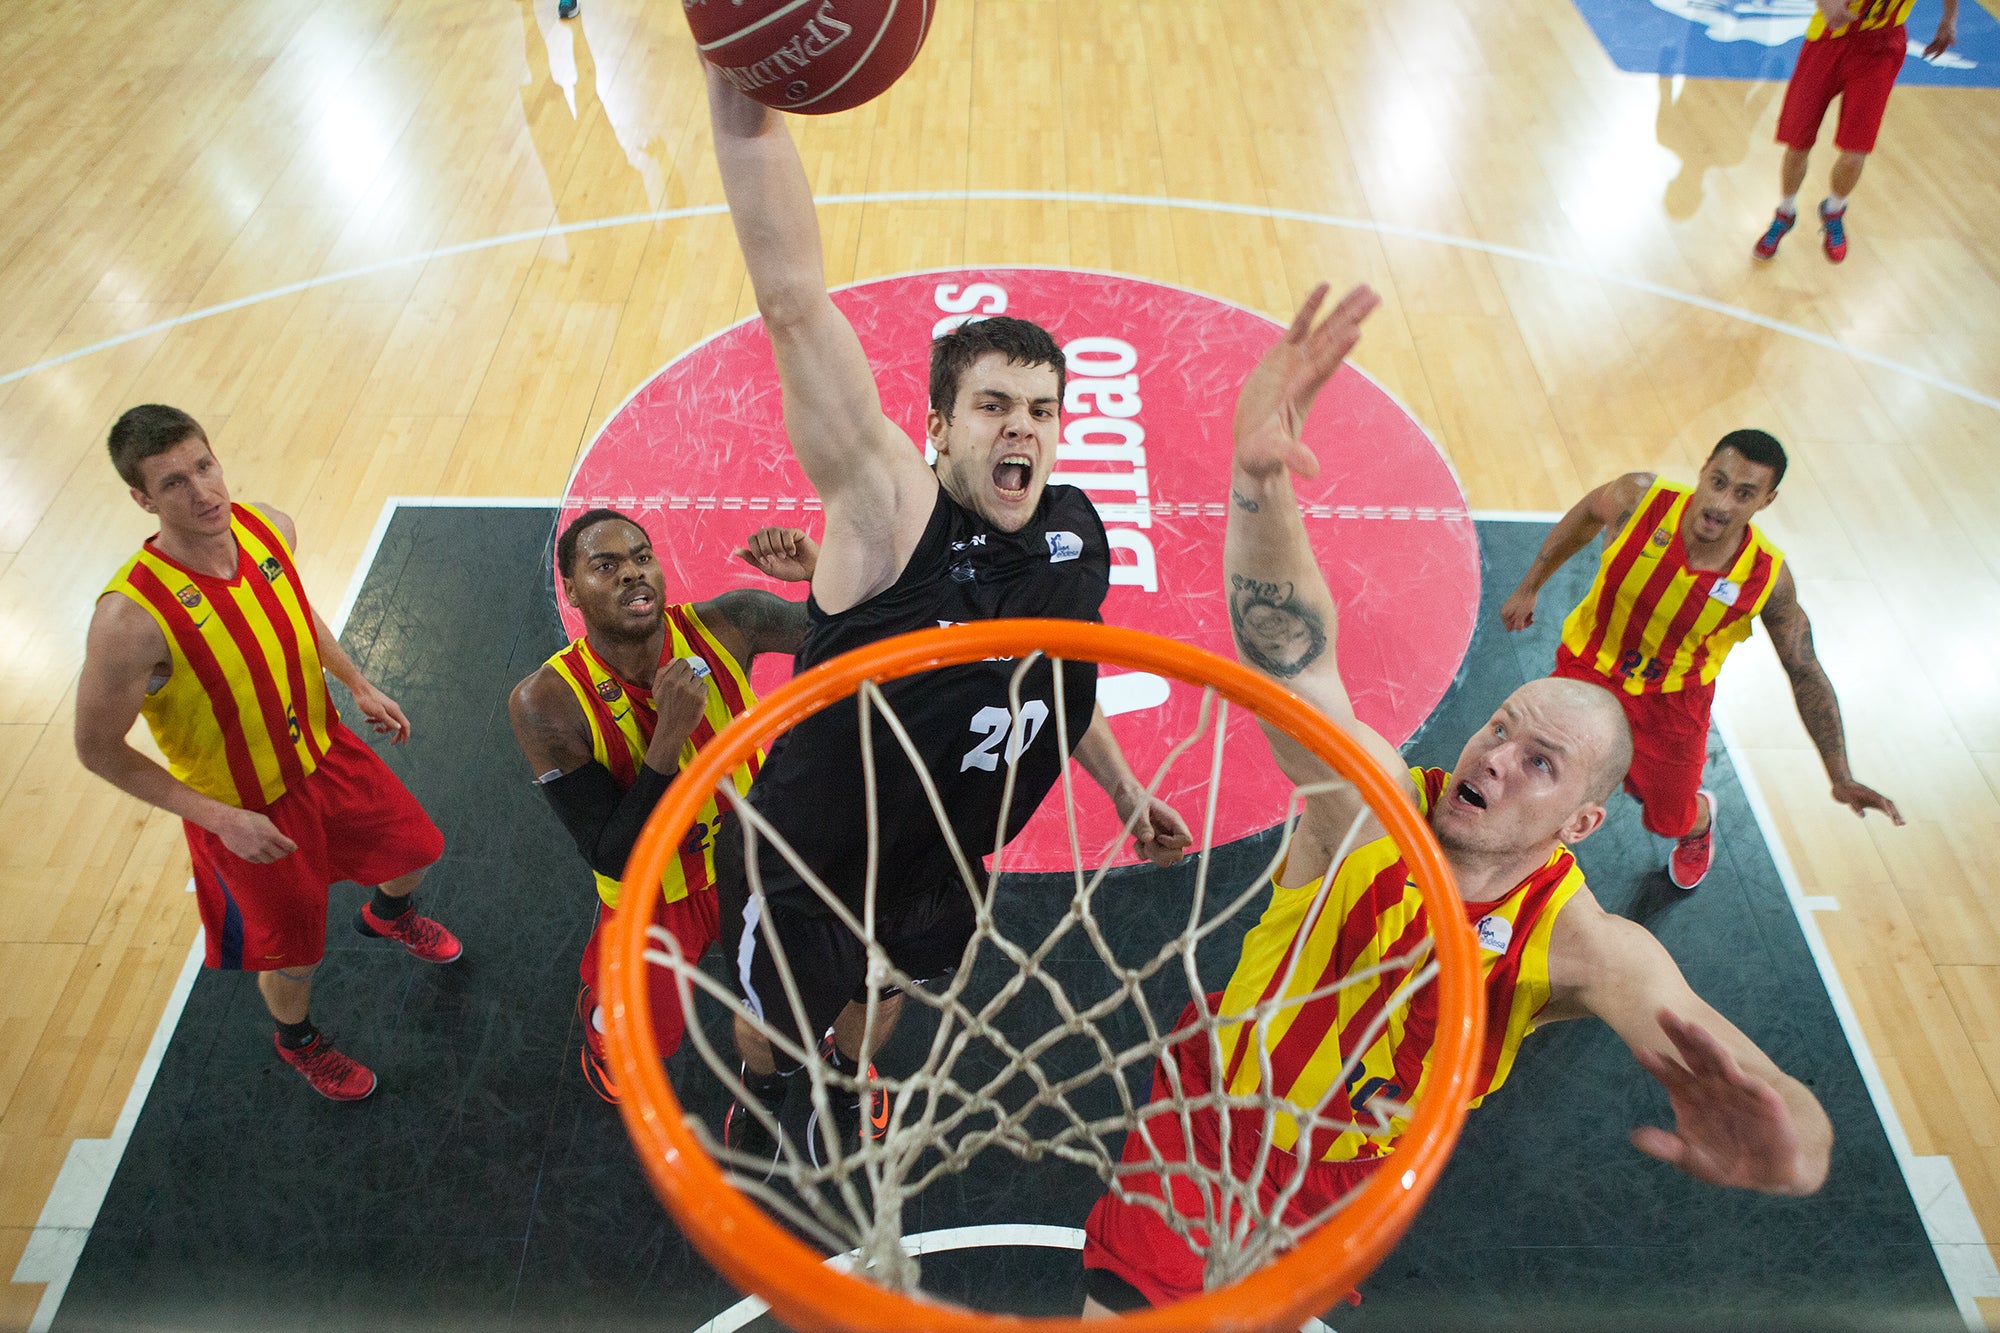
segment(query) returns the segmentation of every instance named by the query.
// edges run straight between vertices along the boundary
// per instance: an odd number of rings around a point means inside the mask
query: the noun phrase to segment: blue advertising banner
[[[1814,6],[1812,0],[1574,0],[1613,63],[1626,72],[1725,79],[1783,81],[1789,77]],[[2000,88],[2000,22],[1977,0],[1960,0],[1956,44],[1935,61],[1923,60],[1922,51],[1932,38],[1942,12],[1942,0],[1918,0],[1907,23],[1909,52],[1900,81],[1906,84]]]

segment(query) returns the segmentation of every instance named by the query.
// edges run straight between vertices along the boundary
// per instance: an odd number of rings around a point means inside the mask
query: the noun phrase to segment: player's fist
[[[735,556],[768,576],[787,582],[809,582],[813,576],[819,554],[819,544],[800,529],[773,526],[757,530],[734,552]]]
[[[649,765],[660,772],[671,772],[678,766],[680,750],[701,720],[707,704],[709,691],[709,667],[699,658],[678,658],[664,664],[656,673],[652,693],[657,719],[646,757]]]
[[[1537,592],[1526,588],[1517,588],[1505,601],[1501,609],[1501,619],[1504,627],[1509,631],[1518,631],[1526,628],[1534,623],[1534,611],[1537,599]]]
[[[260,864],[275,862],[297,849],[297,844],[277,828],[268,817],[258,812],[234,808],[214,831],[230,852],[244,860]]]

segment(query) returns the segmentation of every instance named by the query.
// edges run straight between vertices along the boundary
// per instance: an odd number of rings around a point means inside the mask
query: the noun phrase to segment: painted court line
[[[1295,222],[1415,240],[1527,263],[1648,294],[1760,327],[1854,358],[2000,412],[2000,400],[1913,366],[1843,343],[1831,337],[1710,298],[1512,246],[1392,224],[1268,206],[1169,197],[1088,192],[1002,190],[875,192],[818,197],[820,206],[956,202],[1037,202],[1159,208]],[[455,255],[621,226],[675,221],[726,214],[726,205],[715,204],[565,224],[469,241],[303,280],[180,315],[0,375],[0,385],[86,356],[206,318],[270,300]]]
[[[1725,721],[1718,714],[1715,723],[1867,1089],[1956,1302],[1970,1330],[1986,1328],[1976,1300],[2000,1298],[2000,1272],[1949,1157],[1915,1155],[1815,919],[1815,912],[1838,910],[1837,899],[1804,894],[1766,802]],[[28,1333],[47,1333],[190,993],[202,954],[199,936],[190,949],[110,1139],[75,1141],[11,1280],[48,1283]],[[400,497],[387,498],[329,627],[340,635],[378,555],[380,543],[401,507],[560,507],[560,498]],[[1014,1245],[1080,1249],[1082,1233],[1072,1228],[1003,1224],[907,1236],[909,1252]],[[769,1308],[748,1296],[701,1327],[696,1333],[733,1333]],[[1488,521],[1553,522],[1561,514],[1474,510],[1473,517]],[[1310,1321],[1303,1333],[1333,1333],[1320,1321]]]

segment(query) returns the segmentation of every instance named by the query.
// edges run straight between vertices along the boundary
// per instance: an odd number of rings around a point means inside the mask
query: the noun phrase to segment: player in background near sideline
[[[274,1020],[277,1053],[328,1099],[360,1100],[376,1088],[375,1074],[334,1047],[308,1016],[313,977],[324,952],[329,884],[342,879],[377,886],[355,922],[361,934],[393,939],[425,962],[449,963],[462,952],[452,932],[413,909],[412,893],[443,850],[442,835],[393,772],[337,718],[322,667],[348,687],[373,729],[400,744],[411,732],[401,707],[368,682],[309,603],[292,560],[297,535],[290,518],[267,506],[235,505],[202,427],[178,408],[146,404],[123,413],[109,433],[110,458],[137,504],[159,518],[160,529],[120,570],[100,596],[90,625],[76,708],[75,741],[83,765],[132,796],[183,818],[210,968],[252,971]],[[141,715],[170,766],[163,769],[125,739]]]
[[[1519,687],[1465,745],[1454,771],[1408,768],[1397,750],[1356,716],[1336,662],[1337,608],[1308,540],[1289,474],[1316,475],[1319,463],[1299,438],[1313,399],[1358,339],[1361,321],[1379,301],[1365,286],[1352,290],[1317,329],[1312,321],[1327,293],[1322,284],[1245,383],[1238,401],[1224,570],[1229,613],[1241,660],[1309,700],[1393,775],[1436,833],[1479,939],[1489,1027],[1473,1091],[1474,1104],[1503,1083],[1528,1032],[1553,1021],[1595,1015],[1611,1027],[1671,1096],[1676,1127],[1634,1130],[1635,1147],[1709,1183],[1782,1194],[1812,1194],[1827,1176],[1833,1129],[1813,1094],[1691,990],[1666,949],[1645,929],[1599,907],[1567,847],[1594,832],[1632,752],[1624,715],[1607,691],[1577,681],[1547,677]],[[1308,799],[1263,915],[1247,935],[1226,991],[1198,1001],[1226,1019],[1270,1000],[1301,996],[1262,1033],[1247,1020],[1219,1029],[1220,1068],[1212,1067],[1208,1040],[1182,1040],[1170,1052],[1191,1097],[1221,1083],[1236,1097],[1268,1092],[1352,1125],[1303,1134],[1295,1117],[1279,1115],[1267,1157],[1262,1109],[1232,1109],[1226,1148],[1219,1115],[1192,1113],[1189,1143],[1164,1070],[1156,1070],[1151,1112],[1126,1138],[1122,1187],[1166,1201],[1199,1233],[1205,1202],[1189,1177],[1151,1166],[1192,1160],[1253,1186],[1266,1211],[1297,1180],[1283,1219],[1303,1227],[1390,1158],[1412,1103],[1424,1097],[1438,1015],[1436,986],[1422,987],[1362,1052],[1350,1036],[1422,963],[1386,967],[1422,935],[1422,906],[1399,850],[1354,788],[1342,782]],[[1186,1299],[1203,1291],[1203,1260],[1151,1207],[1106,1194],[1086,1221],[1087,1316]],[[1277,763],[1294,784],[1326,784],[1332,772],[1293,740],[1267,729]],[[1332,864],[1359,816],[1351,851]],[[1302,1000],[1346,978],[1346,988]]]
[[[684,763],[757,699],[748,677],[755,657],[764,653],[794,654],[805,637],[805,607],[762,590],[738,589],[702,602],[666,603],[663,573],[644,525],[615,510],[598,508],[579,514],[559,535],[555,553],[564,599],[579,611],[586,630],[515,687],[509,699],[510,722],[539,788],[593,871],[599,903],[597,923],[581,957],[577,1013],[583,1031],[582,1064],[587,1083],[608,1103],[620,1095],[606,1060],[602,1007],[595,998],[599,954],[615,920],[626,862],[648,817]],[[717,938],[713,836],[720,817],[712,797],[665,869],[654,922],[673,933],[686,957],[697,960]],[[818,545],[796,529],[765,528],[736,553],[767,575],[795,582],[810,578]],[[678,1049],[686,1021],[670,969],[648,968],[656,1036],[663,1057]],[[762,761],[761,751],[732,774],[738,791],[747,790]]]
[[[735,232],[776,357],[789,442],[823,505],[825,521],[798,670],[905,631],[1006,615],[1097,620],[1109,585],[1109,544],[1094,507],[1079,488],[1051,485],[1065,391],[1063,352],[1043,328],[1006,316],[968,324],[933,343],[927,433],[936,468],[886,415],[858,336],[828,295],[812,191],[782,115],[745,97],[707,67],[715,150]],[[1068,761],[1055,742],[1060,733],[1133,830],[1141,854],[1171,864],[1192,840],[1183,821],[1133,776],[1095,700],[1094,664],[1068,663],[1059,726],[1052,668],[1043,660],[1025,674],[1017,714],[1009,708],[1015,663],[972,663],[890,683],[883,692],[919,748],[961,845],[976,859],[994,844],[1005,788],[1019,761],[1005,839],[1024,826]],[[749,894],[741,837],[726,822],[717,859],[724,933],[749,1010],[816,1041],[849,1001],[867,996],[865,947],[777,855],[760,856],[765,909]],[[914,769],[885,725],[874,730],[880,808],[898,817],[881,821],[875,939],[911,977],[927,978],[957,964],[975,926],[968,892]],[[748,799],[843,902],[861,912],[871,848],[854,699],[809,716],[775,745]],[[740,1021],[736,1030],[749,1089],[773,1117],[784,1100],[788,1070],[754,1026]],[[776,1151],[763,1118],[736,1104],[725,1125],[725,1141],[746,1154]],[[833,1067],[851,1076],[869,1054],[844,1044],[863,1035],[836,1032],[824,1052]],[[802,994],[793,1014],[768,941],[779,937]],[[859,1104],[837,1108],[859,1121]]]
[[[1786,147],[1781,166],[1781,198],[1770,225],[1754,247],[1755,258],[1769,261],[1797,220],[1797,195],[1804,182],[1810,153],[1834,97],[1842,101],[1834,142],[1840,154],[1830,174],[1831,194],[1817,206],[1828,261],[1843,262],[1847,251],[1844,222],[1848,201],[1873,150],[1891,91],[1904,63],[1908,40],[1905,23],[1915,0],[1817,0],[1780,112],[1776,140]],[[1922,55],[1933,61],[1955,42],[1958,0],[1944,0],[1941,21]]]
[[[1761,616],[1789,679],[1800,717],[1820,754],[1835,798],[1861,815],[1872,808],[1904,823],[1892,800],[1852,778],[1837,697],[1814,651],[1810,621],[1798,600],[1791,567],[1751,518],[1774,501],[1788,462],[1783,447],[1766,432],[1747,428],[1727,434],[1715,445],[1694,488],[1643,473],[1628,474],[1591,491],[1558,522],[1501,612],[1504,627],[1517,631],[1533,623],[1536,597],[1546,580],[1601,530],[1610,532],[1593,586],[1565,623],[1553,674],[1592,682],[1618,694],[1633,731],[1635,755],[1624,788],[1642,802],[1644,827],[1675,842],[1667,864],[1672,882],[1684,891],[1697,887],[1713,863],[1715,800],[1702,786],[1714,683],[1729,650],[1752,634],[1754,618]]]

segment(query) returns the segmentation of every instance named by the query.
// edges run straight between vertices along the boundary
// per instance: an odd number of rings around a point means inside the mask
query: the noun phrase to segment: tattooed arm
[[[1585,495],[1552,529],[1527,572],[1502,606],[1501,616],[1504,627],[1513,632],[1533,624],[1536,599],[1545,582],[1600,531],[1621,532],[1654,482],[1655,473],[1630,473],[1600,486]]]
[[[1235,444],[1224,558],[1230,624],[1241,660],[1300,694],[1350,735],[1414,797],[1414,788],[1398,750],[1356,716],[1335,656],[1339,612],[1306,533],[1289,474],[1315,475],[1319,464],[1299,438],[1311,401],[1358,339],[1360,322],[1378,301],[1365,287],[1350,292],[1316,330],[1311,324],[1327,291],[1321,286],[1304,304],[1284,338],[1266,353],[1243,387],[1234,416]],[[1325,861],[1366,808],[1357,791],[1345,786],[1310,799],[1282,879],[1294,885],[1326,870]],[[1267,727],[1275,759],[1294,783],[1325,781],[1329,769],[1294,741]],[[1371,817],[1359,835],[1373,837]]]
[[[807,631],[806,603],[790,601],[763,590],[741,589],[723,594],[697,607],[697,612],[737,660],[747,666],[753,657],[765,653],[797,654]]]
[[[1809,618],[1798,601],[1791,569],[1783,567],[1761,616],[1789,678],[1800,718],[1819,752],[1832,787],[1833,799],[1849,806],[1860,817],[1870,808],[1884,812],[1898,826],[1905,822],[1891,799],[1854,780],[1848,765],[1839,704],[1830,681],[1815,654]]]

